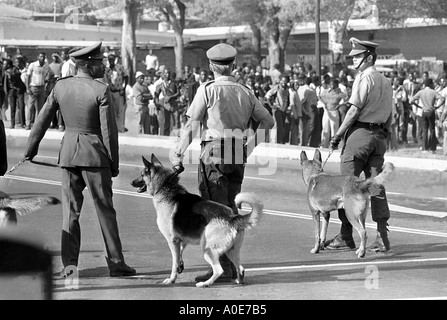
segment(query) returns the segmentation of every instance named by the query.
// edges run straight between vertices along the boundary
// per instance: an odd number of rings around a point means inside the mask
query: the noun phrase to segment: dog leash
[[[5,173],[5,175],[11,174],[14,171],[20,166],[24,163],[29,160],[28,158],[24,158],[21,160]],[[51,167],[59,167],[59,165],[55,164],[38,161],[32,160],[30,160],[30,164],[31,163],[38,165],[46,166]]]
[[[28,160],[29,159],[25,158],[21,160],[4,174],[7,175],[13,172],[14,171],[20,166]]]
[[[334,150],[331,148],[329,151],[329,153],[326,159],[323,164],[322,168],[323,170],[328,160],[332,154]]]

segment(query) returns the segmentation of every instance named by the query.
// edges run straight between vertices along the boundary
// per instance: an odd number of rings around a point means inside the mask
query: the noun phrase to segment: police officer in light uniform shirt
[[[234,201],[236,195],[240,192],[244,176],[245,160],[255,146],[266,139],[263,129],[267,130],[273,127],[274,122],[272,117],[248,87],[237,82],[232,75],[235,65],[234,61],[237,53],[236,49],[230,45],[222,43],[210,48],[207,52],[210,70],[214,73],[215,80],[201,84],[187,112],[188,121],[181,133],[179,144],[176,148],[172,163],[174,169],[178,172],[184,171],[182,163],[184,154],[194,136],[193,127],[202,126],[201,131],[202,148],[199,169],[199,189],[202,197],[212,200],[231,207],[237,215],[238,211]],[[217,282],[229,282],[236,277],[236,272],[227,256],[223,255],[220,260],[224,272]],[[259,134],[250,136],[247,142],[247,131],[250,118],[260,122],[258,130]],[[197,277],[196,282],[205,281],[211,277],[212,271],[204,275]]]
[[[97,79],[103,77],[105,67],[102,62],[101,41],[99,43],[72,53],[70,57],[75,60],[78,71],[76,75],[58,79],[30,133],[25,158],[32,160],[38,153],[39,144],[57,111],[60,110],[65,121],[66,131],[61,143],[58,162],[62,170],[62,195],[63,225],[61,245],[61,256],[63,265],[66,271],[68,266],[77,266],[79,257],[81,240],[81,232],[79,220],[84,198],[83,191],[87,186],[90,193],[98,216],[106,251],[106,260],[112,277],[119,276],[130,276],[135,274],[135,270],[125,264],[119,235],[115,209],[113,205],[112,178],[119,174],[119,164],[118,133],[113,109],[110,103],[110,94],[108,85]]]
[[[343,122],[331,142],[331,149],[337,149],[340,141],[344,138],[344,145],[341,152],[341,174],[359,176],[363,171],[366,178],[377,176],[381,172],[384,161],[384,155],[387,149],[387,136],[390,132],[392,104],[392,98],[393,94],[391,84],[374,66],[377,57],[376,50],[379,44],[368,41],[361,41],[355,38],[350,38],[352,49],[349,55],[353,57],[353,67],[358,70],[352,89],[352,94],[349,100],[350,107]],[[387,222],[390,217],[390,213],[386,196],[385,189],[381,188],[371,193],[371,211],[373,220],[377,223],[377,236],[376,240],[369,249],[373,251],[387,252],[390,248],[390,243],[387,232]],[[328,242],[326,248],[333,249],[356,248],[352,236],[352,226],[347,219],[344,209],[339,209],[339,217],[342,222],[340,234],[334,239]]]

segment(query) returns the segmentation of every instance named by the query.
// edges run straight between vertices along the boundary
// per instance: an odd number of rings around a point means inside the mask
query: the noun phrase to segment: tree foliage
[[[382,25],[389,26],[394,26],[403,25],[406,19],[411,18],[417,18],[436,19],[438,20],[447,18],[447,1],[443,0],[395,0],[391,1],[387,0],[375,0],[379,13],[379,20]]]
[[[32,11],[43,13],[50,13],[54,11],[54,3],[56,3],[56,11],[60,13],[64,12],[65,8],[72,6],[78,7],[80,12],[88,12],[107,7],[112,5],[116,5],[120,2],[117,0],[60,0],[56,1],[52,0],[3,0],[2,2],[9,5]]]

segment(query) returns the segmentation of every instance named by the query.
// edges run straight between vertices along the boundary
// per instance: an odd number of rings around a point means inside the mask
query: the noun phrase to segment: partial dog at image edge
[[[357,231],[361,240],[360,245],[356,253],[359,258],[365,257],[367,235],[365,227],[365,222],[368,210],[370,194],[369,189],[387,184],[394,178],[394,165],[389,162],[384,163],[381,174],[365,180],[355,176],[350,176],[338,175],[334,176],[324,173],[322,166],[321,152],[316,149],[313,160],[308,160],[306,152],[302,151],[300,156],[304,183],[308,188],[307,192],[308,202],[313,218],[315,226],[315,244],[310,253],[318,253],[320,249],[323,250],[331,211],[343,208],[349,221]],[[323,227],[320,229],[320,214],[324,216],[323,223]]]
[[[255,226],[258,222],[263,210],[263,203],[252,193],[241,192],[235,197],[236,206],[240,209],[243,202],[253,207],[249,214],[235,214],[231,208],[216,202],[204,199],[198,195],[189,193],[179,182],[179,177],[173,170],[164,167],[152,153],[151,162],[142,157],[145,167],[140,176],[131,182],[132,187],[138,188],[138,192],[143,192],[147,190],[152,197],[157,216],[157,224],[160,231],[168,243],[172,256],[172,268],[170,277],[164,280],[163,284],[170,284],[175,283],[177,277],[184,269],[182,254],[187,244],[200,244],[206,262],[212,266],[213,274],[211,278],[206,281],[197,283],[196,287],[210,287],[218,277],[222,275],[223,271],[218,258],[225,253],[235,266],[237,271],[236,284],[244,284],[244,269],[240,262],[240,251],[243,243],[244,231]]]
[[[13,226],[17,224],[17,214],[22,215],[34,212],[46,206],[59,204],[60,202],[57,198],[49,196],[36,196],[32,197],[12,198],[5,193],[0,191],[0,228],[2,227]]]

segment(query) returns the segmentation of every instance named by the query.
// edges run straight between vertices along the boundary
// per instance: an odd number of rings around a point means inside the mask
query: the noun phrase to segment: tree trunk
[[[332,59],[332,72],[338,74],[339,70],[345,67],[345,61],[343,61],[343,47],[342,45],[344,33],[354,10],[355,4],[355,0],[350,0],[344,10],[341,14],[341,20],[333,20],[328,22],[328,30],[329,50],[331,51]]]
[[[274,65],[279,64],[280,66],[280,70],[283,71],[280,62],[280,58],[279,35],[279,21],[277,17],[273,18],[267,23],[268,41],[269,63],[270,71],[274,70]]]
[[[278,42],[279,50],[279,61],[281,68],[281,70],[284,70],[285,64],[285,58],[286,50],[288,39],[292,30],[292,27],[287,27],[282,30],[281,30]]]
[[[254,23],[250,23],[250,26],[253,34],[252,39],[253,60],[253,63],[255,66],[260,64],[262,59],[261,48],[261,29]]]
[[[176,74],[177,78],[183,78],[183,66],[184,46],[184,41],[183,37],[181,33],[175,32],[175,37],[176,41],[174,49],[175,57],[175,66]]]
[[[186,7],[184,3],[180,0],[173,0],[178,10],[179,14],[178,17],[175,11],[172,4],[169,2],[165,3],[162,7],[159,7],[165,17],[172,25],[175,36],[176,42],[174,49],[175,57],[175,70],[177,78],[183,78],[183,66],[184,46],[183,31],[185,27],[185,23]]]
[[[133,85],[135,81],[136,61],[136,37],[135,33],[137,21],[138,11],[138,2],[135,0],[124,0],[123,22],[122,43],[121,48],[121,52],[122,64],[129,76],[129,84]]]

